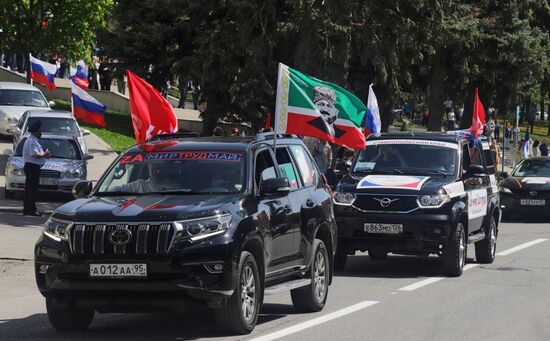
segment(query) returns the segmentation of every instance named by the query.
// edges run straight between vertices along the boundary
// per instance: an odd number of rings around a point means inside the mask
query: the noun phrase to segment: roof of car
[[[29,118],[30,117],[35,117],[54,118],[73,118],[73,117],[72,113],[67,111],[49,110],[30,110],[32,111],[28,111]]]
[[[367,137],[367,140],[393,139],[405,139],[428,140],[448,142],[452,142],[467,141],[468,137],[464,136],[440,132],[404,132],[402,133],[392,133],[372,134]]]
[[[273,139],[263,139],[256,136],[234,137],[224,137],[210,136],[212,137],[182,138],[168,139],[146,143],[139,144],[129,148],[126,152],[140,152],[144,151],[155,152],[162,152],[189,150],[214,151],[247,151],[251,146],[261,144],[273,146]],[[277,144],[299,144],[301,140],[296,137],[285,136],[277,138]]]
[[[29,90],[40,91],[39,89],[34,86],[30,84],[25,83],[13,82],[0,82],[0,90],[8,89],[11,90]]]

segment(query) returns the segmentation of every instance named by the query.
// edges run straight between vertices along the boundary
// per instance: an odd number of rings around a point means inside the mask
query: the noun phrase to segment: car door
[[[303,213],[306,208],[307,210],[307,205],[311,205],[311,199],[308,189],[303,185],[303,181],[299,177],[298,172],[296,167],[292,160],[288,147],[277,147],[276,156],[277,164],[282,177],[286,177],[289,181],[291,189],[288,195],[289,203],[292,209],[292,213],[288,216],[290,225],[290,231],[292,235],[292,240],[291,261],[293,265],[300,265],[303,263],[304,255],[300,249],[301,233],[304,228],[303,225],[306,221],[302,221]]]
[[[264,239],[266,254],[266,272],[268,273],[282,270],[289,266],[288,264],[292,258],[292,250],[293,238],[289,216],[293,212],[287,196],[274,198],[260,196],[259,191],[262,182],[268,179],[277,177],[279,174],[274,161],[272,151],[270,148],[259,149],[255,156],[254,172],[256,192],[259,197],[258,209],[259,217],[267,217],[267,224],[265,224]]]
[[[468,202],[468,206],[467,210],[468,214],[468,219],[469,233],[476,231],[482,226],[484,219],[487,214],[487,210],[489,194],[488,190],[489,184],[489,178],[488,174],[483,174],[480,176],[474,177],[465,175],[464,183],[464,187],[467,194]],[[471,165],[476,165],[483,166],[483,157],[481,149],[481,143],[476,143],[475,147],[464,143],[463,150],[463,161],[464,169],[467,169]]]

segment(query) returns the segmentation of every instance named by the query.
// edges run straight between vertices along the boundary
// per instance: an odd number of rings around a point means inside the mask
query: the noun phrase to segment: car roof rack
[[[273,132],[264,132],[260,133],[257,133],[256,136],[255,135],[257,141],[272,139],[276,138],[275,137],[275,133]],[[276,137],[281,139],[284,138],[298,138],[298,136],[294,134],[276,134]]]
[[[200,137],[200,134],[196,132],[189,131],[187,132],[179,132],[168,134],[162,134],[156,135],[150,138],[147,142],[161,141],[166,140],[178,139],[183,138],[193,138]]]

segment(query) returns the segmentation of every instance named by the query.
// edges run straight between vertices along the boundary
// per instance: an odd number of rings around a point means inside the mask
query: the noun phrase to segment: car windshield
[[[66,139],[46,138],[40,138],[39,141],[43,149],[44,150],[49,149],[51,153],[51,158],[70,159],[81,160],[81,155],[79,149],[75,141]],[[16,151],[15,156],[22,156],[24,144],[27,138],[24,138],[18,145]]]
[[[246,186],[246,167],[244,154],[239,152],[185,151],[177,151],[173,152],[153,152],[129,153],[119,158],[116,165],[109,170],[104,179],[99,185],[99,190],[96,194],[106,194],[129,193],[133,194],[156,193],[195,194],[223,194],[243,192]]]
[[[519,165],[514,172],[512,176],[523,177],[550,177],[550,160],[536,159],[526,160]]]
[[[75,120],[68,118],[42,117],[30,117],[26,125],[25,132],[27,131],[29,126],[30,126],[36,121],[41,121],[41,131],[44,133],[62,135],[75,136],[79,136],[79,130]]]
[[[0,91],[0,105],[9,106],[19,106],[42,107],[49,107],[43,96],[39,91],[29,90],[18,90],[4,89]]]
[[[456,174],[458,155],[458,145],[453,143],[425,140],[403,139],[395,140],[381,140],[367,141],[366,149],[361,151],[356,159],[352,169],[352,174],[360,176],[364,174],[423,174],[447,176]]]

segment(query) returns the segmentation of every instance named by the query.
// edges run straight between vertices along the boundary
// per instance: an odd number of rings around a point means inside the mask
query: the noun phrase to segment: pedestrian
[[[306,147],[307,147],[310,152],[312,156],[315,156],[317,151],[317,147],[319,143],[319,139],[309,136],[304,136],[303,141]]]
[[[464,111],[464,105],[465,104],[461,103],[457,112],[457,119],[460,125],[460,123],[461,123]]]
[[[451,108],[449,108],[447,114],[447,121],[448,125],[447,129],[448,131],[456,129],[455,128],[455,114],[453,109]]]
[[[52,155],[48,149],[44,151],[38,139],[41,137],[41,121],[37,120],[27,129],[30,134],[27,138],[23,147],[23,152],[25,180],[25,192],[23,210],[23,215],[34,216],[41,216],[36,207],[36,198],[38,190],[40,177],[40,169],[45,163],[45,159],[49,158]]]
[[[532,152],[531,156],[536,157],[541,156],[540,153],[540,148],[539,150],[540,145],[540,141],[535,139],[532,145]]]
[[[504,147],[505,149],[509,149],[510,147],[510,141],[512,137],[512,131],[510,122],[508,121],[506,124],[504,135]]]
[[[490,141],[490,148],[491,154],[493,161],[495,171],[496,170],[498,170],[500,163],[500,153],[497,141],[493,138],[491,138]]]
[[[527,119],[528,125],[528,129],[530,129],[530,134],[533,134],[533,132],[535,121],[536,116],[534,112],[530,113]]]
[[[185,76],[181,75],[178,78],[178,86],[180,98],[179,99],[178,108],[185,108],[185,104],[188,91],[189,80],[185,77]]]
[[[100,62],[99,70],[100,86],[101,90],[108,91],[110,91],[110,88],[112,80],[112,69],[108,59],[104,56],[101,63]]]
[[[193,102],[194,110],[198,110],[198,101],[200,89],[200,85],[196,84],[191,80],[190,79],[188,88],[191,90],[192,94],[192,98]]]
[[[543,142],[539,145],[540,156],[548,156],[548,145],[547,147],[548,141],[546,137]]]
[[[497,144],[500,137],[500,125],[498,121],[498,118],[495,122],[494,135],[495,140],[496,138]]]
[[[225,136],[225,132],[220,126],[216,126],[213,131],[213,136]]]
[[[403,108],[403,112],[408,119],[412,120],[414,118],[410,115],[412,115],[412,106],[407,102],[406,102]]]
[[[451,97],[447,97],[447,98],[444,103],[445,108],[447,111],[453,107],[453,101],[449,98]]]
[[[239,136],[239,129],[235,127],[235,128],[232,129],[231,136]]]
[[[493,119],[493,117],[490,117],[488,122],[486,123],[485,128],[485,135],[489,138],[493,137],[493,135],[495,128],[495,123]]]
[[[119,60],[115,65],[113,72],[114,76],[116,80],[118,92],[121,94],[125,94],[126,83],[125,82],[125,70],[126,72],[124,65]]]
[[[99,59],[96,55],[92,57],[92,62],[89,69],[88,77],[89,85],[89,89],[95,90],[99,90],[99,72],[98,74],[100,63],[99,64]]]
[[[332,164],[332,149],[328,141],[324,140],[319,140],[318,145],[317,143],[316,149],[315,160],[318,166],[321,173],[325,174]]]
[[[427,109],[425,109],[423,113],[422,120],[422,125],[426,127],[428,126],[429,116],[429,110]]]

